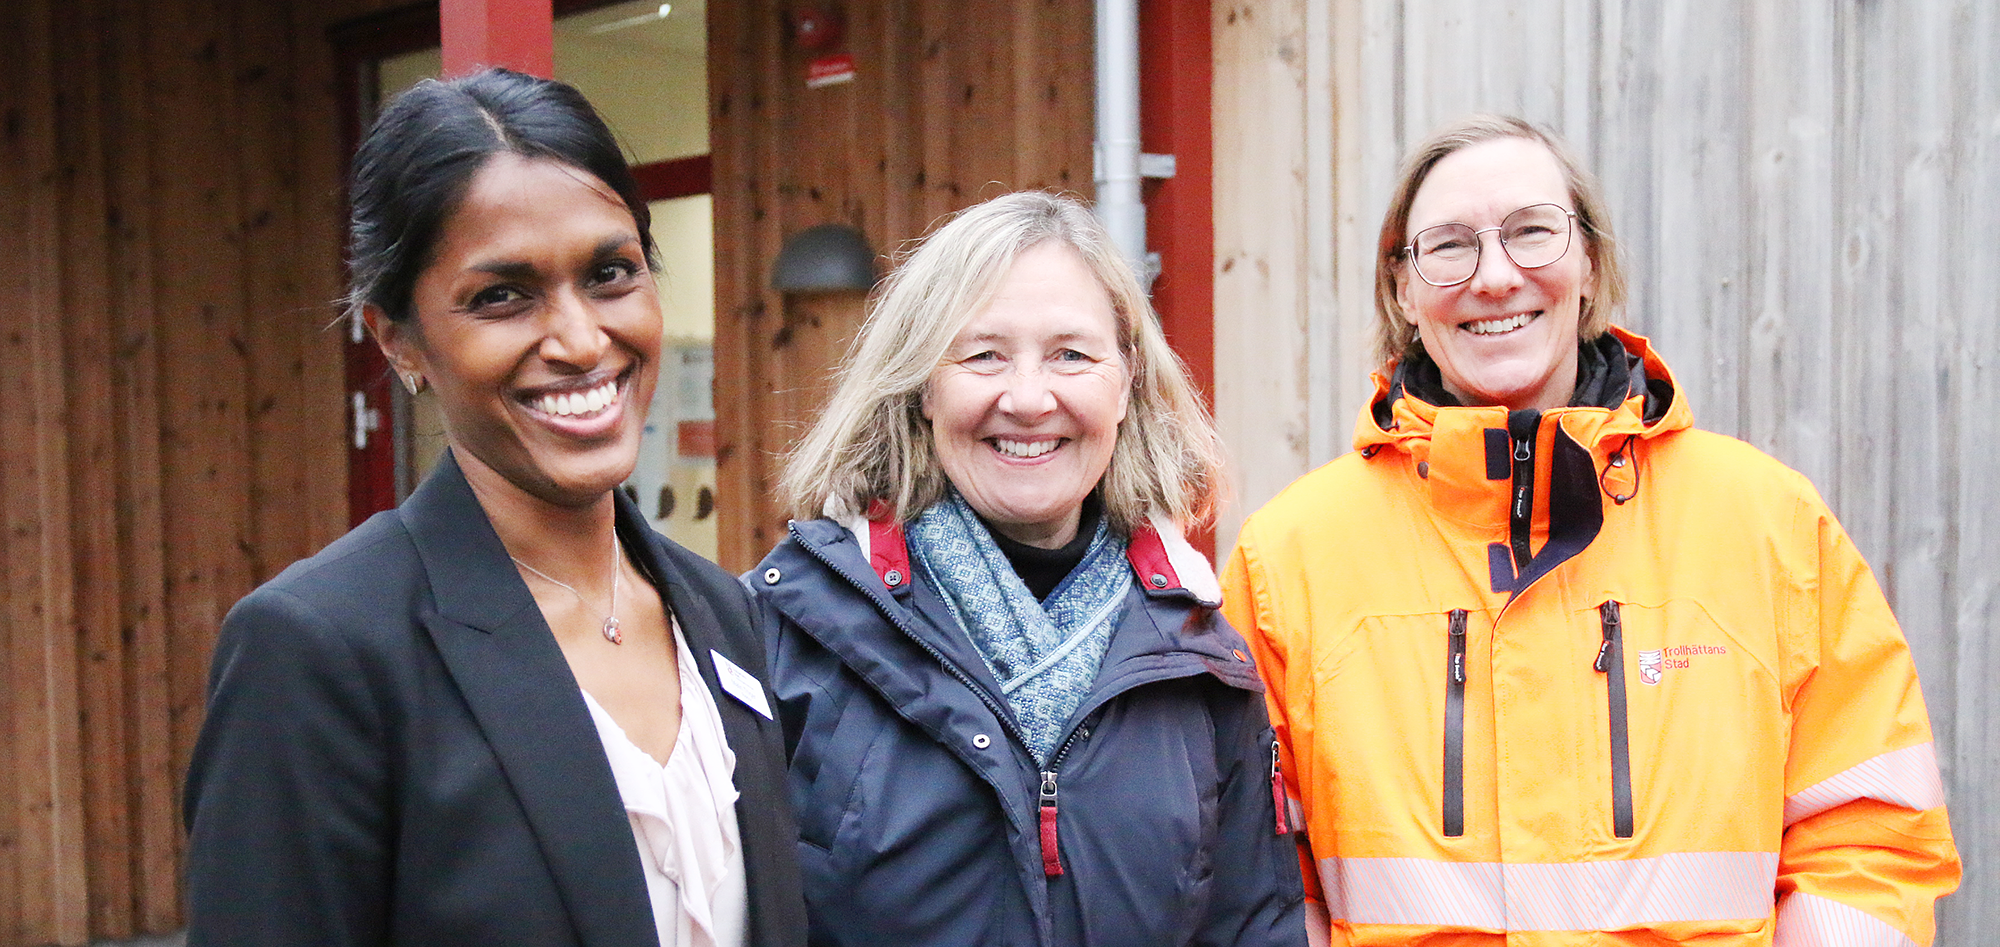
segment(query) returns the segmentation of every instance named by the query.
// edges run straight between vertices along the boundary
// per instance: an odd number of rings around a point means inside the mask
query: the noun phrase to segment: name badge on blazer
[[[718,651],[710,649],[720,686],[728,693],[746,706],[768,719],[774,719],[760,681]]]

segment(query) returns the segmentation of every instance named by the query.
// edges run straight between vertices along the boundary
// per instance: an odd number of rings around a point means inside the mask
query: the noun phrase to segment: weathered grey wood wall
[[[2000,797],[2000,489],[2000,319],[2000,5],[1987,0],[1776,0],[1722,5],[1681,0],[1577,0],[1508,4],[1463,0],[1216,0],[1217,403],[1241,482],[1237,520],[1301,472],[1345,449],[1367,370],[1373,238],[1403,149],[1437,123],[1473,109],[1519,113],[1565,133],[1603,178],[1634,281],[1634,304],[1622,322],[1652,337],[1675,369],[1702,426],[1747,439],[1813,478],[1874,566],[1917,653],[1968,879],[1940,910],[1939,945],[1989,944],[2000,926]]]

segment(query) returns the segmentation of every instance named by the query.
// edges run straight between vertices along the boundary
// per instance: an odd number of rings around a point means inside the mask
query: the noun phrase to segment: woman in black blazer
[[[616,488],[633,470],[662,344],[648,213],[613,139],[587,103],[566,85],[497,70],[450,82],[425,82],[388,107],[355,158],[351,299],[408,388],[435,390],[452,451],[414,495],[247,596],[225,620],[212,669],[207,717],[186,784],[190,945],[794,945],[805,938],[779,731],[771,717],[763,650],[743,587],[716,567],[657,535]]]

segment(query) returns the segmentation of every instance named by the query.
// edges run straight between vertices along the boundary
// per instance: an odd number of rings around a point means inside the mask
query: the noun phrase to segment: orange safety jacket
[[[1336,944],[1671,944],[1871,947],[1931,943],[1934,905],[1959,879],[1926,712],[1906,642],[1866,564],[1807,479],[1744,443],[1691,427],[1691,414],[1644,338],[1612,330],[1652,381],[1619,405],[1511,413],[1503,407],[1433,407],[1379,376],[1350,453],[1301,478],[1247,521],[1224,574],[1225,613],[1256,651],[1291,795]]]

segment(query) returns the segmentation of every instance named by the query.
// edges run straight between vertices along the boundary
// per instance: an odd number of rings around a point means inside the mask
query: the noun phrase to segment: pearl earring
[[[425,379],[421,374],[414,372],[402,373],[402,380],[408,393],[413,396],[421,392],[426,386]]]

